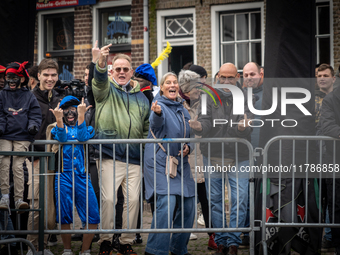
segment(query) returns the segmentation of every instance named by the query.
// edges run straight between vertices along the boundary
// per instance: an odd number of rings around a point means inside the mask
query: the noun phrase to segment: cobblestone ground
[[[208,235],[205,233],[194,233],[198,236],[197,240],[190,240],[188,246],[188,250],[190,254],[195,255],[205,255],[214,254],[214,252],[207,249],[208,239]],[[143,244],[133,245],[134,250],[136,251],[138,255],[144,255],[145,248],[147,240],[148,234],[143,232],[141,235],[143,240]],[[143,219],[143,224],[144,228],[150,228],[152,217],[150,210],[147,204],[145,202],[145,209]],[[58,245],[51,247],[47,247],[52,251],[54,255],[61,255],[63,252],[63,247],[60,235],[57,235],[58,241]],[[81,248],[81,241],[72,241],[72,250],[75,255],[78,255]],[[99,245],[96,243],[92,243],[91,255],[97,255],[99,252]],[[241,255],[249,254],[249,250],[246,248],[240,248],[238,254]],[[329,255],[334,254],[334,250],[322,250],[322,255]],[[79,218],[77,217],[75,225],[75,228],[79,229],[81,225]],[[291,255],[298,255],[298,253],[292,251]],[[203,228],[198,224],[196,225],[200,228]],[[113,252],[113,255],[117,253]]]

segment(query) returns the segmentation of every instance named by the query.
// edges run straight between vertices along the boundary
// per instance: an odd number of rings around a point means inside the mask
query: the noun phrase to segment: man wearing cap
[[[99,60],[97,62],[94,72],[94,78],[92,84],[92,88],[96,106],[96,139],[142,139],[147,137],[149,128],[149,101],[140,90],[139,82],[131,80],[133,73],[131,66],[131,60],[129,56],[122,54],[117,54],[112,61],[113,70],[113,74],[109,79],[107,69],[107,60],[111,44],[101,48]],[[135,229],[137,224],[137,217],[139,209],[140,183],[141,178],[140,171],[140,144],[120,144],[115,144],[115,148],[112,144],[103,144],[101,148],[102,154],[102,165],[97,161],[98,170],[101,171],[102,181],[101,189],[102,195],[102,225],[103,229],[112,229],[114,225],[113,212],[114,205],[112,201],[118,201],[114,198],[120,185],[122,186],[125,203],[128,202],[129,208],[124,205],[123,220],[123,228]],[[136,236],[132,233],[123,233],[119,239],[120,243],[119,254],[136,254],[131,247]],[[113,235],[105,233],[100,235],[100,250],[99,254],[104,255],[109,255],[112,251],[111,241]],[[127,210],[129,210],[129,227],[127,224]],[[112,180],[115,180],[115,184],[112,184]],[[115,153],[113,161],[113,151]]]
[[[207,72],[202,66],[196,65],[191,65],[189,69],[189,70],[194,72],[200,75],[201,78],[201,82],[205,83],[207,76]]]
[[[25,67],[28,62],[21,63],[13,62],[8,65],[5,72],[5,78],[7,83],[5,87],[0,93],[0,151],[28,151],[30,143],[34,141],[34,137],[37,133],[41,124],[41,111],[36,98],[26,87],[29,77]],[[13,172],[15,209],[28,209],[29,205],[23,201],[24,189],[24,175],[23,164],[26,157],[18,156],[13,156],[12,168]],[[9,174],[11,161],[11,157],[2,155],[0,158],[0,185],[2,196],[0,203],[0,210],[9,210]],[[18,213],[23,213],[19,211]]]
[[[153,90],[153,85],[157,85],[157,79],[154,70],[150,64],[143,64],[138,67],[137,68],[134,75],[134,80],[138,81],[140,85],[141,90],[148,99],[150,103],[150,107],[154,97],[152,92]]]

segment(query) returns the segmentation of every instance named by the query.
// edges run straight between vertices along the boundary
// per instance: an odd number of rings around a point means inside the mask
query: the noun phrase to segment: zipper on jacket
[[[127,110],[130,121],[128,135],[128,139],[129,139],[131,128],[131,117],[129,111],[129,94],[127,91]]]

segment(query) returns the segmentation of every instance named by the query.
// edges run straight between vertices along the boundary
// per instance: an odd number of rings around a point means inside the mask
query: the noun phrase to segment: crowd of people
[[[19,63],[14,62],[0,68],[0,151],[29,151],[32,141],[53,139],[63,143],[70,140],[83,142],[92,139],[220,138],[220,142],[182,143],[146,143],[143,148],[138,144],[119,143],[115,144],[103,143],[88,146],[88,161],[82,144],[54,146],[50,150],[60,154],[61,159],[55,175],[48,175],[48,186],[55,192],[50,192],[47,227],[53,229],[58,222],[63,230],[68,230],[73,222],[73,207],[76,207],[84,229],[96,229],[100,222],[103,229],[140,229],[141,185],[144,198],[151,206],[153,216],[151,228],[192,228],[195,217],[195,195],[201,205],[205,228],[249,227],[249,173],[242,171],[219,172],[197,171],[197,167],[222,166],[233,167],[239,170],[245,166],[249,166],[249,153],[246,145],[227,142],[221,138],[242,138],[248,140],[255,148],[259,146],[260,128],[252,127],[252,121],[262,117],[249,112],[246,91],[252,89],[252,103],[255,109],[261,110],[264,84],[264,69],[254,62],[247,63],[243,69],[243,84],[235,64],[226,63],[221,66],[210,87],[206,81],[208,74],[202,66],[188,64],[177,74],[169,72],[161,76],[158,93],[154,92],[157,80],[153,67],[146,62],[133,70],[131,58],[124,54],[117,54],[112,60],[112,67],[107,62],[111,44],[98,49],[96,42],[92,52],[92,62],[86,66],[84,74],[86,97],[81,99],[71,95],[63,96],[54,90],[58,80],[59,67],[55,61],[47,58],[27,70],[27,62]],[[28,208],[39,209],[39,158],[0,155],[0,229],[12,229],[10,197],[14,197],[14,207],[17,213],[23,213]],[[337,109],[340,104],[340,91],[332,88],[336,80],[334,70],[329,64],[321,64],[316,68],[315,121],[317,135],[326,135],[336,138],[340,137],[340,119]],[[149,233],[144,255],[189,255],[187,247],[191,233]],[[133,244],[142,242],[140,234],[132,233],[113,234],[103,233],[97,237],[101,255],[110,255],[114,249],[120,254],[137,254],[133,249]],[[215,254],[237,254],[240,244],[249,244],[249,234],[238,232],[210,232],[208,248],[214,250]],[[332,180],[327,180],[327,204],[326,222],[340,222],[338,196],[333,199]],[[234,97],[228,88],[212,88],[215,84],[225,84],[236,86],[243,91],[245,115],[233,114]],[[340,252],[340,234],[338,229],[327,229],[322,243],[324,247],[336,246],[336,251]],[[204,113],[201,107],[201,87],[205,86],[215,92],[221,104],[216,104],[217,98],[208,97]],[[81,238],[83,242],[79,255],[89,255],[94,234],[84,234]],[[73,255],[71,240],[76,240],[77,235],[61,234],[64,247],[64,255]],[[225,186],[229,182],[231,199],[230,218],[228,225],[224,206]],[[39,214],[30,210],[27,225],[28,230],[39,229]],[[28,198],[24,197],[24,165],[28,170]],[[215,119],[226,119],[238,124],[233,126],[213,124]],[[55,236],[44,235],[44,254],[53,254],[46,246]],[[38,235],[28,235],[27,239],[38,249]],[[324,155],[333,155],[333,145],[326,143]],[[15,243],[5,247],[1,250],[11,249],[12,254],[17,254]],[[10,171],[13,175],[14,193],[10,194]],[[45,151],[45,145],[34,145],[34,151]],[[335,205],[335,220],[329,211]],[[335,183],[337,189],[339,184],[337,179]]]

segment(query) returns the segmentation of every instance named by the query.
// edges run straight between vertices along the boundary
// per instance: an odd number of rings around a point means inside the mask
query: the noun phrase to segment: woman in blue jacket
[[[181,167],[181,143],[169,143],[169,156],[175,156],[178,161],[176,177],[172,178],[166,174],[166,162],[168,146],[164,143],[162,149],[157,143],[156,148],[156,160],[154,157],[154,144],[148,143],[145,147],[144,163],[145,162],[144,174],[146,194],[146,198],[150,203],[156,199],[156,207],[152,221],[151,228],[192,228],[194,219],[195,205],[194,197],[195,195],[195,183],[191,175],[190,166],[188,162],[188,156],[190,149],[189,144],[184,144],[183,149],[183,170]],[[150,118],[150,126],[148,138],[189,138],[190,134],[190,128],[188,123],[190,116],[187,110],[183,107],[182,100],[178,97],[179,87],[177,77],[174,73],[167,73],[162,77],[160,88],[160,92],[156,96],[152,104]],[[187,254],[187,245],[190,237],[190,233],[174,233],[170,239],[171,233],[150,233],[149,235],[145,253],[147,255],[153,254],[158,255],[162,254],[167,255],[170,249],[172,254],[177,255]],[[156,175],[156,195],[154,192],[154,178]],[[182,227],[182,210],[184,210],[184,224]],[[182,209],[181,196],[183,196],[184,204]],[[154,169],[154,163],[156,163],[156,169]],[[175,213],[176,204],[178,208]],[[163,148],[166,150],[164,153]]]

